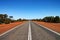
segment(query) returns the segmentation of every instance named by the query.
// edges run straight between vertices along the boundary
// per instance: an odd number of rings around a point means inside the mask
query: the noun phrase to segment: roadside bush
[[[5,24],[9,24],[11,22],[7,21],[6,20]]]
[[[42,19],[34,19],[31,21],[41,21],[48,22],[59,23],[60,21],[60,17],[58,16],[53,17],[55,16],[47,16]]]
[[[1,22],[0,22],[1,25],[3,23]]]
[[[60,21],[60,17],[58,16],[53,17],[55,16],[50,16],[48,17],[44,17],[42,20],[45,22],[50,22],[59,23]]]
[[[0,14],[0,24],[4,24],[2,23],[8,24],[12,22],[16,22],[13,20],[12,21],[13,16],[9,16],[9,18],[7,14]]]
[[[55,16],[54,21],[54,22],[59,23],[60,21],[60,20],[59,16]]]
[[[43,21],[48,22],[53,22],[54,21],[54,17],[52,16],[48,16],[50,17],[45,17],[44,16]]]

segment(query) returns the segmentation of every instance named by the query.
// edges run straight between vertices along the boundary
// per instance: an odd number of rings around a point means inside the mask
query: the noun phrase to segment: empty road
[[[2,36],[0,36],[0,40],[60,40],[60,36],[50,31],[45,29],[42,27],[31,21],[27,21],[29,22],[26,22],[22,25],[21,25],[13,30],[7,33]]]

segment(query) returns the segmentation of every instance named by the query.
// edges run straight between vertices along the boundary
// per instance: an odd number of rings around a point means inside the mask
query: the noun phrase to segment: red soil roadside
[[[5,24],[0,24],[0,34],[1,34],[10,29],[14,27],[23,23],[24,22],[13,22],[15,23]]]
[[[53,23],[41,22],[35,22],[38,24],[42,25],[55,31],[60,33],[60,23]]]

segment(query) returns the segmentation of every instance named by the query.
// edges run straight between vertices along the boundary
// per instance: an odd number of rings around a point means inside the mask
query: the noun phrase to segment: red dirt
[[[10,29],[14,27],[23,23],[24,22],[13,22],[15,23],[5,24],[0,24],[0,34],[1,34]]]
[[[37,24],[41,24],[42,25],[55,31],[60,33],[60,23],[53,23],[41,22],[36,22]]]

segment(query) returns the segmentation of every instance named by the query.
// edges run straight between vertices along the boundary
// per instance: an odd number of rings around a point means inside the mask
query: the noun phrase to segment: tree
[[[0,24],[2,24],[4,20],[2,19],[4,19],[4,15],[2,14],[0,14]]]
[[[18,19],[17,20],[17,21],[21,21],[23,19],[20,18]]]
[[[55,16],[54,21],[55,22],[57,23],[60,22],[60,20],[59,16]]]
[[[60,17],[58,16],[53,17],[55,16],[46,16],[48,17],[44,17],[43,20],[43,21],[48,22],[52,22],[59,23],[60,21]]]
[[[13,15],[12,17],[11,15],[9,19],[7,14],[0,14],[0,24],[4,23],[8,24],[7,23],[13,22],[11,18],[13,18]]]
[[[44,16],[43,21],[47,22],[51,22],[50,21],[51,18],[49,17],[45,17]]]
[[[13,18],[13,16],[9,16],[9,18]]]
[[[7,24],[11,23],[11,19],[9,18],[5,18],[7,19],[3,22],[6,24]]]
[[[6,18],[9,16],[6,14],[3,15],[5,19]]]

